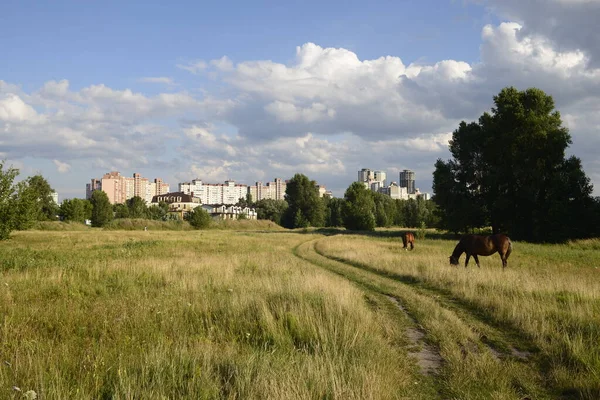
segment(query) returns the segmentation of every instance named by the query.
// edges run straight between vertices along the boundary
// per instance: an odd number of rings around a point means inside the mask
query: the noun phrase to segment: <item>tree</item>
[[[393,225],[395,217],[396,209],[394,201],[391,197],[382,193],[374,192],[372,194],[374,202],[374,213],[376,221],[376,226],[381,227],[388,227]]]
[[[283,226],[289,228],[312,226],[316,227],[323,226],[325,215],[324,205],[319,196],[318,188],[315,181],[308,180],[310,179],[302,174],[297,174],[287,183],[286,190],[286,199],[288,207],[283,216],[282,221]]]
[[[39,197],[34,187],[30,185],[28,180],[19,182],[16,186],[16,192],[13,196],[12,203],[12,207],[14,212],[13,225],[16,230],[25,230],[31,228],[35,222],[41,219],[44,219],[41,213],[39,203]]]
[[[557,241],[589,235],[576,227],[585,216],[576,208],[592,202],[590,195],[592,188],[581,167],[580,160],[574,157],[565,161],[565,150],[572,141],[567,129],[563,127],[559,112],[555,110],[552,97],[537,89],[518,90],[512,87],[503,89],[494,99],[495,106],[490,113],[484,113],[477,122],[470,123],[462,122],[454,133],[449,146],[453,159],[446,162],[440,160],[436,162],[434,176],[434,199],[440,209],[441,223],[446,228],[457,231],[467,231],[472,228],[491,225],[494,232],[507,232],[515,239],[538,241]],[[549,230],[552,225],[547,221],[560,222],[561,231]]]
[[[147,208],[145,200],[139,196],[135,196],[127,200],[127,207],[129,210],[129,218],[147,218]]]
[[[90,202],[87,200],[75,198],[71,199],[65,199],[62,203],[59,209],[59,215],[61,216],[62,220],[67,221],[85,223],[85,219],[90,219],[92,207]]]
[[[270,220],[278,224],[281,224],[281,219],[283,215],[288,207],[288,203],[284,200],[262,199],[254,204],[257,214],[257,219],[264,220]]]
[[[372,192],[368,189],[360,182],[353,182],[346,191],[344,197],[345,201],[343,205],[343,216],[344,228],[351,230],[374,230],[376,223],[375,217],[373,212],[375,208]]]
[[[43,221],[44,220],[56,220],[56,216],[58,212],[58,206],[52,197],[54,190],[43,176],[39,175],[31,176],[25,181],[36,198],[35,211],[35,220]]]
[[[11,166],[5,169],[5,162],[0,160],[0,240],[5,240],[9,238],[11,232],[14,228],[14,218],[15,214],[14,205],[14,193],[16,192],[16,188],[14,184],[14,179],[18,176],[19,171]]]
[[[92,211],[91,220],[92,226],[97,227],[101,227],[105,225],[113,219],[113,210],[107,195],[104,191],[100,190],[94,190],[92,194],[90,201],[92,205]]]
[[[343,226],[343,215],[342,211],[344,202],[344,199],[326,196],[324,196],[324,200],[326,212],[325,226],[330,227],[339,227]]]
[[[190,212],[185,215],[185,219],[190,223],[190,225],[196,229],[205,229],[209,227],[211,222],[211,216],[200,206],[195,208]]]
[[[114,204],[113,206],[114,218],[129,218],[130,216],[130,210],[127,204]]]
[[[168,203],[162,201],[157,204],[158,205],[155,204],[148,207],[147,212],[148,218],[152,219],[153,220],[166,220],[169,207]]]

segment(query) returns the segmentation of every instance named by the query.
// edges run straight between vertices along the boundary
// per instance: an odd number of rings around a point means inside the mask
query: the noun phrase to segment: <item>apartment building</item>
[[[101,179],[91,179],[91,182],[86,185],[86,198],[90,199],[94,190],[101,190],[105,192],[111,204],[123,204],[129,199],[135,196],[139,196],[149,204],[154,196],[164,194],[169,192],[169,185],[165,183],[159,177],[152,182],[148,179],[143,177],[138,173],[134,173],[132,178],[123,176],[117,171],[111,171],[103,176]]]
[[[189,194],[200,199],[202,204],[209,204],[213,205],[220,204],[232,205],[238,203],[240,198],[246,198],[248,191],[248,186],[244,184],[237,184],[232,180],[228,180],[221,184],[216,184],[204,183],[201,179],[196,179],[188,182],[179,183],[179,191],[186,194]]]
[[[284,200],[284,198],[287,186],[286,182],[279,178],[275,178],[274,181],[263,184],[263,182],[256,182],[255,185],[247,187],[253,201],[257,201],[265,199]]]

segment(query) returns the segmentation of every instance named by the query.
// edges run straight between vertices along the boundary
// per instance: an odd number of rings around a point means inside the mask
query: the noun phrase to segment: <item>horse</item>
[[[414,234],[411,232],[404,232],[402,236],[403,245],[403,249],[408,250],[408,246],[410,243],[410,250],[414,250],[414,240],[415,242]]]
[[[507,260],[512,251],[512,244],[509,237],[503,234],[495,234],[490,236],[470,235],[464,235],[456,246],[450,258],[450,265],[458,265],[459,259],[463,252],[466,253],[465,268],[467,267],[470,257],[473,256],[478,267],[480,267],[477,255],[488,256],[498,252],[502,261],[503,269],[507,267]]]

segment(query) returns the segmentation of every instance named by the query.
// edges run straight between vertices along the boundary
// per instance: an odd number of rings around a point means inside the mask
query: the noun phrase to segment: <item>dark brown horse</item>
[[[402,234],[403,247],[406,251],[407,250],[410,243],[410,249],[413,250],[414,248],[414,244],[415,240],[414,235],[412,232],[406,232]]]
[[[488,256],[498,252],[502,261],[503,268],[507,267],[507,260],[512,251],[512,244],[508,236],[501,234],[489,235],[491,236],[469,235],[463,236],[455,248],[450,258],[450,264],[454,265],[458,265],[459,259],[463,252],[466,253],[465,269],[467,267],[470,257],[473,256],[478,267],[480,267],[477,255]]]

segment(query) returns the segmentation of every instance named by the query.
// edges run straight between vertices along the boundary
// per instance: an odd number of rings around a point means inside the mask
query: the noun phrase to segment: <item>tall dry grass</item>
[[[600,263],[599,240],[578,241],[562,245],[539,245],[516,242],[507,267],[503,272],[499,256],[480,257],[481,269],[477,268],[472,259],[468,268],[449,266],[448,260],[456,241],[428,240],[418,241],[414,252],[403,252],[398,239],[344,235],[319,241],[319,248],[323,253],[388,275],[407,282],[412,281],[415,285],[459,300],[466,310],[498,326],[517,330],[540,349],[539,359],[547,379],[562,397],[597,398],[600,394],[600,297]],[[464,254],[460,260],[464,264]]]
[[[282,232],[260,233],[249,231],[109,231],[92,230],[73,232],[17,232],[10,241],[0,243],[0,363],[0,398],[20,398],[30,389],[43,399],[223,398],[268,399],[332,398],[337,399],[429,398],[430,388],[414,384],[420,379],[414,365],[398,342],[403,333],[390,327],[382,310],[365,301],[364,293],[346,281],[294,256],[290,249],[304,241],[318,236]]]

